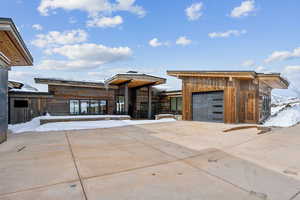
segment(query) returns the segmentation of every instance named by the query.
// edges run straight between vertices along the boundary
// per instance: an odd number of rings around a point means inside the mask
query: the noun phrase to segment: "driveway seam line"
[[[9,195],[18,193],[23,192],[32,191],[43,188],[54,186],[62,184],[71,183],[78,181],[78,179],[75,179],[73,180],[60,182],[52,184],[35,187],[29,188],[23,190],[19,190],[11,192],[5,193],[0,194],[0,197],[3,197]]]
[[[83,183],[82,178],[81,178],[77,164],[75,160],[75,158],[72,148],[68,135],[68,134],[66,131],[65,134],[68,144],[69,148],[72,158],[74,164],[79,180],[83,193],[83,194],[85,198],[85,200],[88,200],[87,196]]]

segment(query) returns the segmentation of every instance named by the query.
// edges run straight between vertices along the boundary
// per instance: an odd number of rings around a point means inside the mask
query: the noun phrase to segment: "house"
[[[7,92],[8,80],[8,70],[13,66],[31,66],[33,63],[33,59],[29,52],[18,31],[12,20],[8,18],[0,18],[0,143],[4,142],[7,138],[7,127],[8,121],[7,102],[8,96]]]
[[[160,110],[160,98],[166,98],[166,95],[161,95],[161,91],[156,87],[161,84],[165,83],[166,79],[145,74],[141,74],[136,72],[130,72],[128,73],[118,74],[102,82],[81,81],[67,80],[51,78],[35,78],[35,82],[39,84],[46,84],[48,87],[48,92],[42,92],[27,90],[23,88],[14,88],[9,90],[9,117],[9,122],[12,124],[29,121],[34,117],[42,115],[46,113],[59,116],[66,115],[122,115],[127,114],[134,118],[154,118],[154,114],[163,113]],[[169,113],[169,108],[163,112]],[[14,85],[11,81],[9,85]]]
[[[279,73],[271,73],[267,74],[261,73],[257,73],[253,71],[167,71],[168,75],[176,77],[182,80],[182,91],[183,103],[182,114],[183,120],[205,121],[209,121],[231,123],[260,123],[270,116],[271,91],[275,88],[280,89],[286,89],[289,85],[288,81],[282,78]]]
[[[182,120],[208,121],[230,123],[261,123],[270,116],[271,100],[271,92],[273,88],[286,89],[290,84],[277,73],[273,73],[265,74],[252,71],[167,71],[168,75],[177,77],[183,80],[182,90],[170,91],[161,90],[156,86],[165,83],[165,79],[145,74],[141,74],[133,72],[118,74],[102,82],[79,81],[47,78],[35,78],[35,83],[48,85],[48,92],[27,91],[23,88],[19,89],[12,89],[9,91],[10,123],[18,123],[27,121],[35,117],[48,113],[51,115],[114,115],[127,114],[136,119],[147,118],[152,120],[156,114],[167,114],[182,115]],[[18,87],[17,83],[9,83]]]

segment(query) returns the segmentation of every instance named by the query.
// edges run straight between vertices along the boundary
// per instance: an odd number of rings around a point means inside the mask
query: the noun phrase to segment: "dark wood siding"
[[[43,97],[35,97],[23,95],[19,95],[15,94],[14,95],[10,94],[9,97],[9,122],[10,124],[23,123],[31,120],[32,118],[40,116],[45,115],[48,111],[47,103],[48,99]],[[20,102],[27,102],[27,106],[25,107],[17,107],[16,108],[15,103]]]
[[[85,100],[83,99],[89,100],[93,99],[98,100],[107,100],[108,106],[108,114],[113,114],[115,109],[115,89],[89,88],[81,87],[63,86],[59,86],[49,85],[49,92],[54,95],[54,98],[48,100],[48,112],[53,115],[69,115],[69,101],[73,99],[80,99]]]
[[[8,73],[7,69],[3,68],[0,65],[0,143],[4,142],[6,140],[7,136],[7,124],[8,120],[7,107],[7,87],[8,83],[7,82],[8,77]]]

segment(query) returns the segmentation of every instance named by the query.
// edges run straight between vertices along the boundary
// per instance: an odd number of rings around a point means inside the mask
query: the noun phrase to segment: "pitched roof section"
[[[33,63],[33,59],[30,53],[20,35],[17,29],[12,20],[13,19],[7,18],[0,18],[0,50],[1,54],[0,58],[3,62],[3,58],[5,57],[4,61],[7,62],[8,67],[9,66],[31,66]]]
[[[254,79],[258,78],[258,80],[263,82],[272,88],[283,89],[287,89],[289,85],[289,83],[287,80],[280,76],[280,73],[266,73],[268,74],[261,73],[257,73],[254,71],[190,71],[184,70],[182,71],[167,71],[167,74],[178,78],[189,77],[199,77],[222,78],[226,78],[247,79]]]
[[[106,85],[121,85],[125,83],[128,83],[128,87],[131,88],[141,87],[149,85],[155,85],[164,84],[166,81],[166,79],[150,75],[145,74],[133,73],[125,73],[123,74],[118,74],[107,80],[105,82]]]

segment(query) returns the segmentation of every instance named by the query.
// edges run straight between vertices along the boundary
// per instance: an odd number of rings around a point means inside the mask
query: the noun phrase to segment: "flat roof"
[[[166,81],[166,79],[164,78],[154,76],[145,74],[135,73],[123,73],[121,74],[117,74],[110,78],[105,81],[105,84],[108,85],[121,85],[127,83],[129,88],[141,87],[149,85],[155,85],[164,84]]]
[[[173,76],[178,78],[183,77],[200,77],[223,78],[227,78],[248,79],[255,79],[257,78],[268,85],[273,88],[281,89],[285,89],[289,87],[289,83],[286,79],[282,78],[280,73],[258,73],[254,71],[246,71],[240,70],[236,71],[228,70],[212,70],[214,71],[206,70],[170,70],[166,72],[168,75]]]
[[[83,87],[92,88],[117,88],[113,86],[109,86],[107,87],[102,81],[97,82],[89,81],[82,81],[68,80],[52,78],[34,78],[35,82],[35,83],[42,84],[52,85],[63,86]]]
[[[31,66],[33,63],[33,58],[26,46],[13,21],[11,18],[0,18],[0,51],[2,55],[1,56],[0,58],[2,61],[4,56],[9,62],[8,61],[8,66]]]

